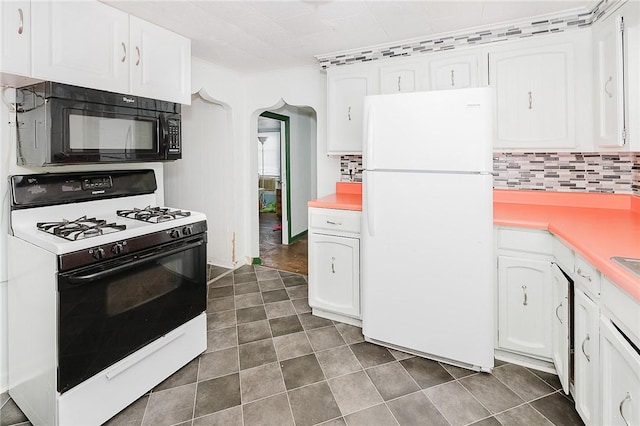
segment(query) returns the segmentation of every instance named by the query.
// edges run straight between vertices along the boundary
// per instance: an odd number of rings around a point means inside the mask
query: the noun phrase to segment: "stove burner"
[[[75,220],[71,221],[64,219],[59,222],[41,222],[37,223],[37,229],[41,231],[46,232],[71,241],[102,235],[106,233],[111,233],[127,229],[125,225],[118,225],[114,223],[109,223],[105,220],[93,218],[89,218],[83,216]]]
[[[171,210],[168,208],[155,207],[147,206],[146,208],[142,209],[135,208],[130,210],[117,210],[116,212],[118,216],[154,223],[158,223],[177,219],[190,216],[190,212],[178,210]]]

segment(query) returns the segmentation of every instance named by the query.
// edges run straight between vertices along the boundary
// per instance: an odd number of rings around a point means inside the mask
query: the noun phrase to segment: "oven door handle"
[[[83,284],[103,278],[126,270],[137,266],[141,264],[161,258],[173,255],[184,251],[202,246],[203,242],[202,240],[193,243],[187,244],[171,250],[165,251],[137,259],[109,269],[85,275],[75,276],[67,276],[67,279],[70,284]]]

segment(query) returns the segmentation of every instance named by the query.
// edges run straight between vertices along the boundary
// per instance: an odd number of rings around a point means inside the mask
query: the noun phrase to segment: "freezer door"
[[[490,175],[364,172],[363,226],[361,237],[361,280],[364,335],[368,338],[485,369],[493,368],[493,342],[494,338],[492,184]]]
[[[410,170],[459,171],[492,171],[492,137],[493,93],[491,88],[464,89],[385,95],[367,96],[364,101],[363,158],[363,165],[366,170]]]

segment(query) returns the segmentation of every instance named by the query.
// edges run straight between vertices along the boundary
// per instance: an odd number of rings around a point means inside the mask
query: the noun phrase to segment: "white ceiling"
[[[237,71],[252,72],[316,64],[315,55],[365,47],[522,19],[572,10],[588,11],[595,4],[594,0],[469,0],[463,1],[451,0],[431,1],[313,0],[209,1],[185,0],[102,0],[106,3],[192,39],[192,55]]]

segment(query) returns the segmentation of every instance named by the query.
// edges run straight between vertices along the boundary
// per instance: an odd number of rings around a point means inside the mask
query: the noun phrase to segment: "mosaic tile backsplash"
[[[494,172],[494,189],[537,190],[571,192],[592,192],[640,195],[640,153],[526,153],[494,152],[493,158]],[[341,181],[362,180],[362,157],[357,155],[341,156]],[[349,177],[349,163],[356,163],[356,173]]]
[[[463,34],[447,35],[437,38],[418,39],[391,45],[378,46],[348,53],[322,55],[316,56],[322,69],[361,62],[366,62],[395,57],[406,57],[426,53],[452,50],[457,48],[478,45],[500,41],[562,32],[591,25],[609,9],[619,2],[619,0],[601,0],[589,12],[565,14],[520,24],[493,28]]]

